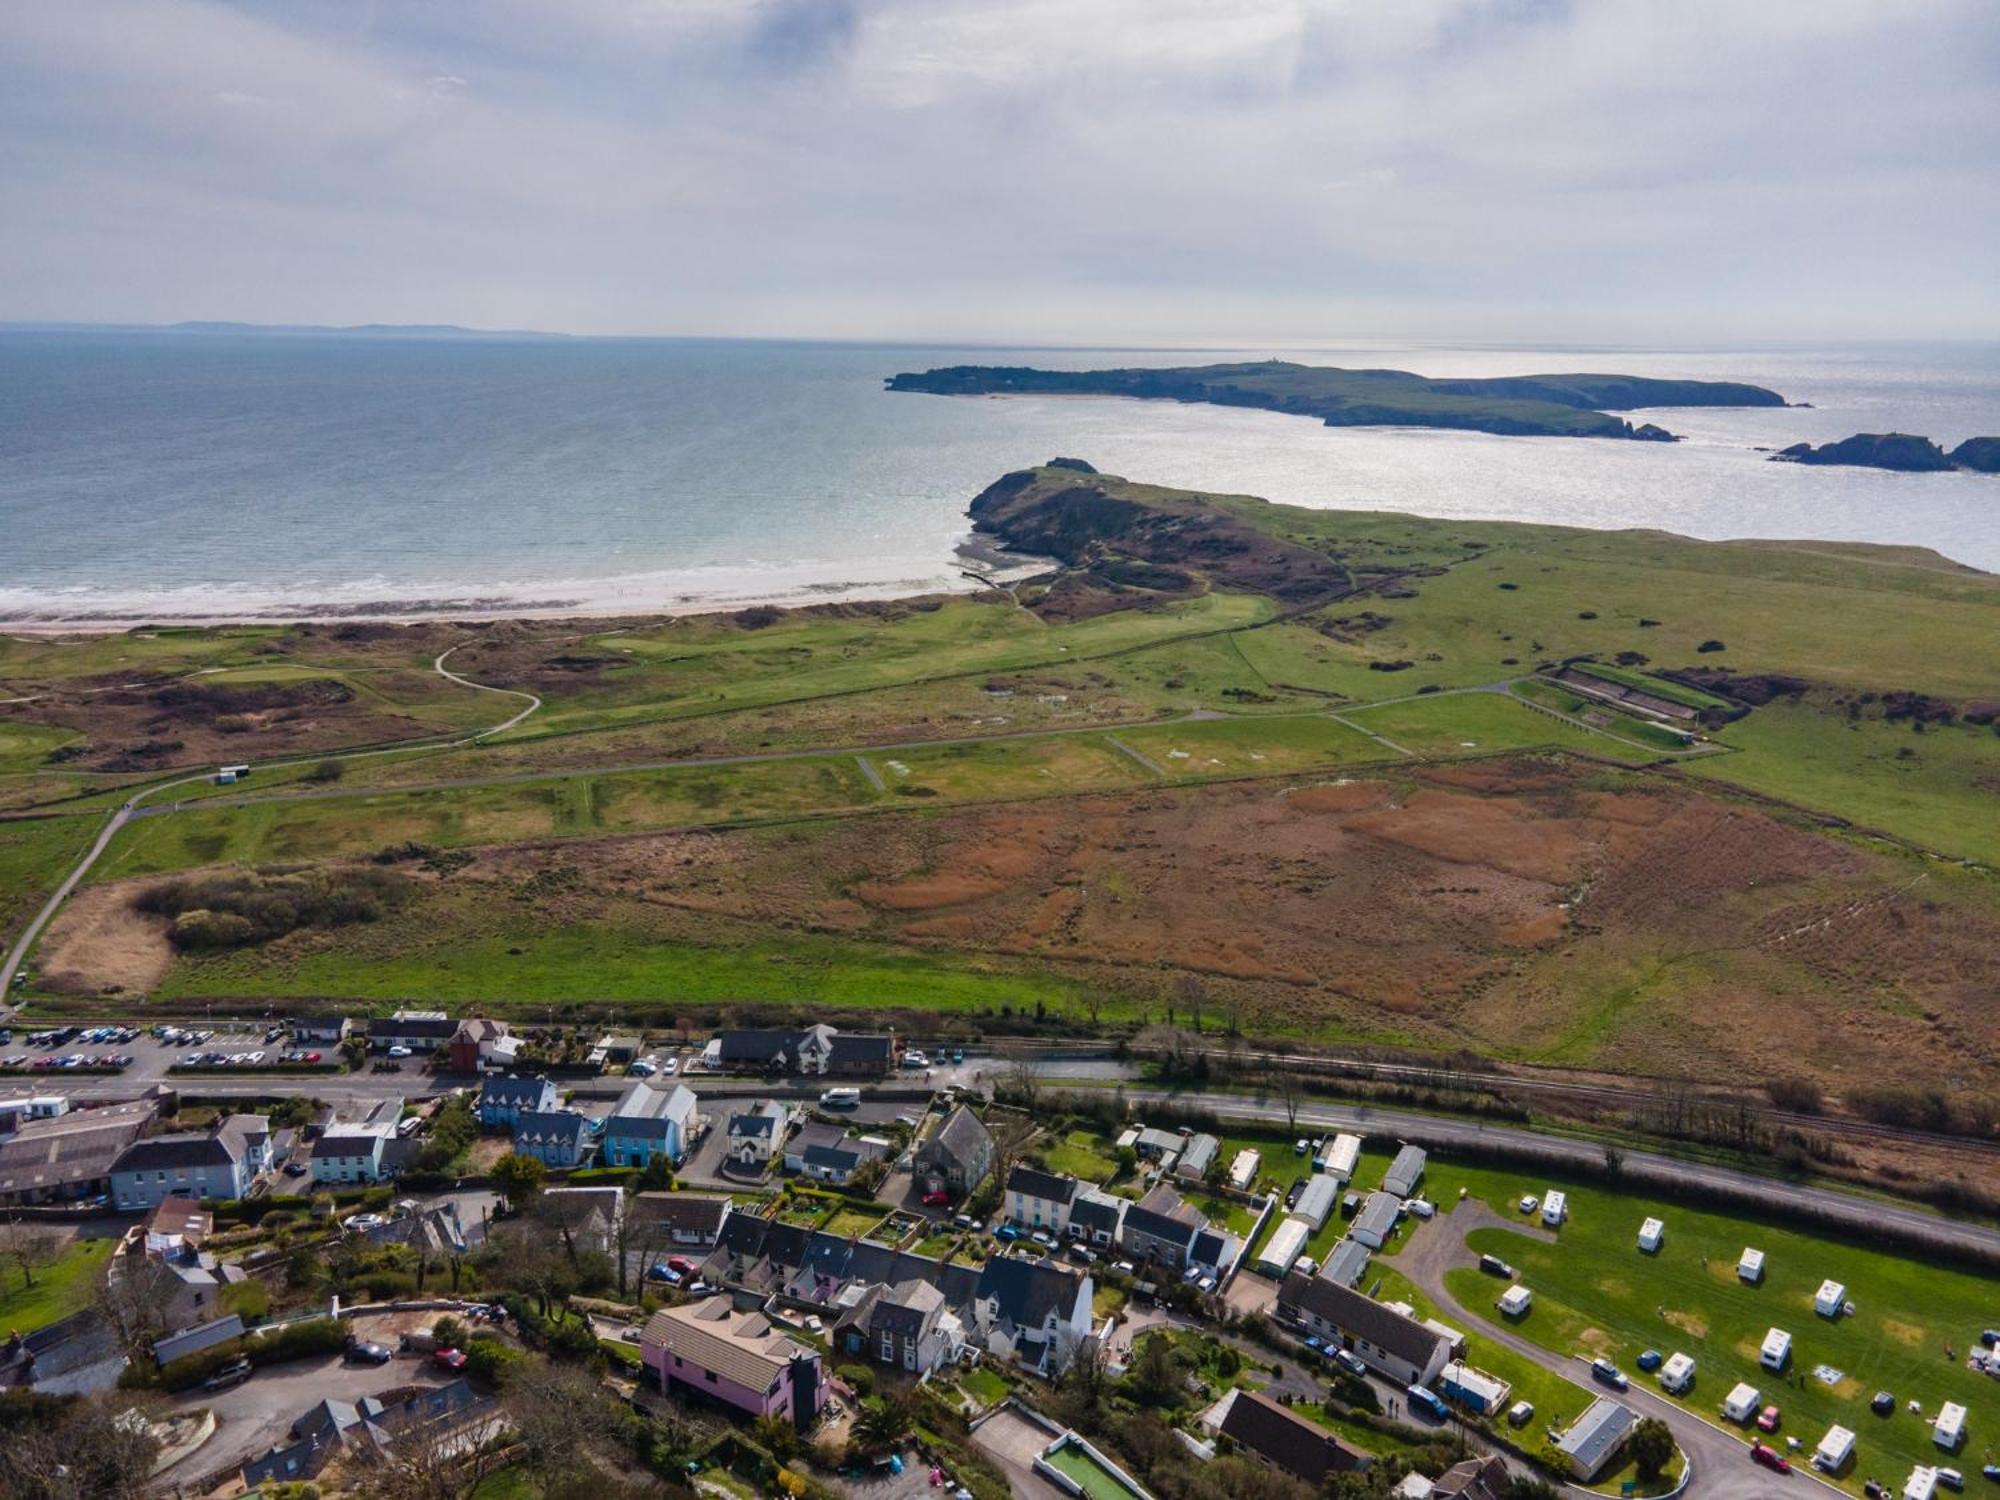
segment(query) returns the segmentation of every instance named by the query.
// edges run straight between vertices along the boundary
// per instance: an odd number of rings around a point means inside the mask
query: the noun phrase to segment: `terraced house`
[[[270,1165],[270,1130],[267,1116],[231,1115],[209,1133],[189,1132],[156,1136],[129,1144],[111,1165],[111,1198],[119,1210],[136,1211],[150,1208],[168,1196],[197,1200],[243,1198],[259,1172]]]
[[[1360,1292],[1322,1277],[1295,1271],[1286,1277],[1279,1291],[1277,1314],[1279,1321],[1343,1343],[1374,1370],[1399,1384],[1422,1384],[1433,1380],[1454,1355],[1456,1341],[1447,1333]]]
[[[819,1077],[879,1077],[895,1069],[898,1057],[893,1036],[842,1032],[830,1025],[819,1024],[799,1030],[725,1030],[714,1036],[702,1053],[702,1064],[711,1071],[785,1073]]]
[[[1122,1217],[1119,1244],[1126,1254],[1136,1260],[1151,1260],[1176,1271],[1187,1263],[1195,1236],[1207,1227],[1203,1214],[1184,1202],[1171,1187],[1159,1183],[1138,1202],[1127,1206]]]
[[[513,1148],[516,1154],[533,1158],[552,1168],[574,1168],[588,1160],[595,1148],[588,1119],[580,1113],[569,1110],[523,1113],[518,1119],[513,1132]]]
[[[390,1122],[340,1123],[331,1127],[313,1144],[311,1160],[312,1177],[315,1183],[329,1185],[379,1181],[391,1175],[390,1145],[396,1138],[396,1126]]]
[[[892,1286],[879,1283],[867,1287],[833,1326],[834,1347],[875,1362],[922,1375],[953,1358],[963,1342],[963,1324],[947,1307],[944,1293],[929,1281],[912,1278]]]
[[[1081,1185],[1076,1179],[1047,1173],[1028,1166],[1016,1166],[1009,1175],[1006,1185],[1005,1205],[1007,1217],[1015,1223],[1034,1229],[1044,1229],[1057,1234],[1065,1232],[1069,1225],[1071,1207]]]
[[[522,1113],[543,1113],[559,1109],[561,1101],[559,1092],[546,1077],[508,1076],[487,1077],[482,1087],[476,1108],[477,1116],[482,1126],[493,1129],[512,1129]]]
[[[657,1155],[677,1165],[684,1160],[701,1125],[697,1096],[682,1084],[658,1089],[641,1079],[632,1081],[605,1121],[602,1138],[605,1165],[646,1167]]]

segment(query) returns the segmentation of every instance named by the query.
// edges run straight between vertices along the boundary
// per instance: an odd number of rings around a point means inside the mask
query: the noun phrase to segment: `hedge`
[[[157,1382],[149,1382],[143,1366],[135,1363],[126,1369],[134,1384],[154,1383],[173,1393],[196,1386],[239,1357],[246,1357],[257,1367],[304,1358],[341,1353],[346,1347],[349,1331],[335,1318],[319,1318],[268,1330],[255,1331],[237,1340],[174,1361],[157,1372]]]

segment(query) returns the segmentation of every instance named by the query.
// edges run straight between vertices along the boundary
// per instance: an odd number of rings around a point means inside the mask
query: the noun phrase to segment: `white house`
[[[1856,1443],[1856,1433],[1836,1423],[1830,1427],[1819,1443],[1811,1461],[1815,1468],[1828,1473],[1838,1474],[1845,1468],[1853,1455]]]
[[[1643,1221],[1638,1234],[1638,1247],[1641,1252],[1649,1254],[1657,1253],[1663,1243],[1664,1233],[1664,1222],[1657,1217],[1648,1217]]]
[[[267,1116],[229,1115],[212,1132],[188,1132],[151,1137],[128,1145],[111,1164],[109,1173],[113,1203],[120,1211],[146,1210],[168,1196],[198,1199],[234,1199],[243,1197],[258,1174],[270,1166],[270,1134]]]
[[[728,1163],[742,1171],[762,1172],[779,1152],[790,1123],[790,1111],[784,1103],[773,1100],[760,1100],[729,1117],[726,1134]]]
[[[1304,1253],[1311,1234],[1309,1226],[1295,1218],[1286,1218],[1273,1232],[1258,1256],[1258,1268],[1276,1278],[1283,1278]]]
[[[380,1122],[371,1124],[335,1124],[313,1144],[311,1162],[312,1179],[317,1184],[344,1184],[379,1181],[390,1174],[384,1160],[385,1146],[396,1137],[396,1122]]]
[[[1967,1412],[1962,1404],[1955,1402],[1946,1402],[1939,1409],[1933,1428],[1933,1438],[1935,1445],[1947,1451],[1956,1451],[1964,1440]]]
[[[1352,1177],[1356,1168],[1362,1144],[1361,1137],[1351,1134],[1337,1134],[1325,1148],[1321,1162],[1321,1169],[1344,1186]]]
[[[1782,1372],[1790,1360],[1792,1336],[1782,1329],[1771,1327],[1760,1347],[1760,1365],[1775,1372]]]
[[[1566,1194],[1560,1190],[1549,1190],[1544,1197],[1541,1215],[1543,1224],[1548,1227],[1555,1228],[1560,1227],[1566,1219]]]
[[[1754,1285],[1761,1283],[1764,1274],[1765,1252],[1759,1249],[1746,1247],[1741,1254],[1737,1267],[1738,1279],[1747,1284]]]
[[[1517,1318],[1525,1315],[1532,1305],[1532,1292],[1524,1286],[1517,1284],[1509,1287],[1497,1300],[1496,1305],[1502,1315],[1511,1318]]]
[[[1814,1297],[1814,1309],[1819,1315],[1830,1318],[1839,1318],[1846,1300],[1846,1290],[1843,1284],[1827,1278],[1820,1285]]]
[[[1692,1385],[1696,1368],[1696,1361],[1686,1353],[1677,1351],[1669,1356],[1658,1371],[1658,1380],[1661,1387],[1672,1394],[1684,1394]]]
[[[1024,1165],[1015,1167],[1007,1178],[1004,1201],[1007,1217],[1016,1224],[1060,1234],[1068,1228],[1071,1208],[1081,1184],[1074,1178],[1045,1172]]]

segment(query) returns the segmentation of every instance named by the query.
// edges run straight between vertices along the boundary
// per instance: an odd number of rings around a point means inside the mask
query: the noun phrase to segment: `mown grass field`
[[[1341,711],[1341,718],[1419,756],[1471,755],[1530,748],[1577,750],[1602,758],[1641,765],[1659,759],[1657,752],[1548,717],[1501,693],[1442,693],[1377,707]]]
[[[0,1274],[0,1328],[23,1334],[33,1332],[89,1304],[95,1283],[115,1242],[109,1239],[73,1240],[54,1263],[35,1270],[33,1286],[28,1286],[11,1262]]]
[[[1396,757],[1365,735],[1322,715],[1284,718],[1216,719],[1119,731],[1115,737],[1177,780],[1209,777],[1273,775]]]
[[[1681,1403],[1711,1417],[1736,1381],[1748,1381],[1784,1411],[1784,1433],[1802,1439],[1808,1452],[1835,1421],[1858,1433],[1857,1462],[1843,1483],[1854,1492],[1870,1474],[1898,1483],[1914,1464],[1945,1461],[1931,1442],[1931,1418],[1946,1399],[1967,1405],[1969,1438],[1958,1467],[1972,1470],[2000,1453],[2000,1381],[1965,1369],[1964,1358],[1982,1330],[1996,1325],[1993,1279],[1846,1240],[1818,1236],[1740,1214],[1702,1211],[1593,1185],[1556,1182],[1521,1171],[1436,1162],[1426,1180],[1426,1194],[1449,1210],[1461,1189],[1517,1223],[1516,1199],[1558,1185],[1569,1195],[1569,1218],[1552,1243],[1507,1229],[1479,1228],[1465,1237],[1473,1250],[1500,1255],[1517,1269],[1535,1301],[1516,1331],[1556,1354],[1605,1355],[1651,1390],[1658,1384],[1635,1365],[1642,1350],[1684,1351],[1697,1360],[1696,1384]],[[1468,1310],[1492,1319],[1498,1282],[1474,1270],[1447,1272],[1447,1286]],[[1782,1377],[1759,1367],[1758,1347],[1773,1325],[1794,1334],[1792,1363]],[[1857,1315],[1832,1321],[1814,1313],[1813,1295],[1823,1278],[1844,1282]],[[1764,1284],[1743,1285],[1734,1268],[1746,1245],[1767,1252]],[[1655,1214],[1667,1224],[1663,1248],[1648,1256],[1635,1246],[1640,1221]],[[1874,1416],[1868,1402],[1877,1389],[1891,1390],[1899,1405],[1889,1417]],[[1822,1364],[1842,1372],[1837,1384],[1825,1384],[1812,1373]],[[1424,1231],[1455,1233],[1449,1212]],[[1903,1409],[1911,1398],[1921,1402],[1922,1417]]]
[[[97,818],[74,816],[0,820],[0,939],[11,939],[84,853],[102,825]]]

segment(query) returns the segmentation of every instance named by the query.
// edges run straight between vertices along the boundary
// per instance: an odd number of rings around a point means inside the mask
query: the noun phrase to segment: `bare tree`
[[[582,1366],[534,1362],[510,1374],[503,1399],[515,1433],[522,1446],[522,1465],[540,1481],[544,1495],[552,1500],[561,1494],[594,1492],[595,1476],[590,1472],[613,1451],[623,1418],[618,1405]]]
[[[1017,1045],[1006,1049],[1001,1055],[1004,1065],[1000,1077],[1001,1086],[1013,1094],[1021,1106],[1032,1115],[1037,1112],[1042,1093],[1043,1067],[1041,1056],[1033,1048]]]
[[[32,1288],[35,1284],[35,1273],[58,1260],[63,1252],[63,1239],[58,1233],[43,1225],[20,1219],[16,1213],[0,1224],[0,1259],[12,1262],[22,1277],[24,1288]]]
[[[95,1308],[128,1360],[141,1365],[152,1359],[151,1344],[168,1332],[168,1307],[179,1287],[178,1280],[165,1265],[136,1252],[113,1256],[95,1297]]]
[[[1187,1015],[1189,1028],[1197,1034],[1202,1030],[1202,1009],[1207,996],[1207,990],[1204,981],[1197,975],[1189,973],[1178,977],[1175,987],[1183,1008]]]
[[[469,1414],[463,1411],[410,1420],[396,1427],[387,1446],[360,1449],[350,1469],[351,1492],[368,1500],[457,1500],[477,1489],[482,1480],[501,1465],[501,1449],[491,1441],[504,1428],[504,1420],[490,1408]]]
[[[1305,1097],[1304,1079],[1298,1074],[1288,1069],[1276,1068],[1270,1074],[1270,1086],[1286,1113],[1288,1134],[1296,1133],[1298,1112]]]
[[[113,1396],[86,1400],[69,1408],[54,1420],[23,1423],[0,1446],[0,1494],[12,1500],[87,1500],[144,1493],[159,1447],[146,1419],[145,1403],[125,1392]]]

